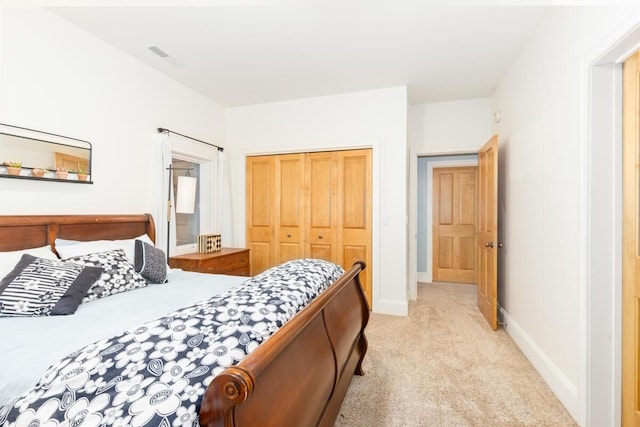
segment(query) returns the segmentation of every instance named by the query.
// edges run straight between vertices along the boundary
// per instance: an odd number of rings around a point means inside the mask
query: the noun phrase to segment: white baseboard
[[[408,304],[406,301],[384,300],[380,300],[376,303],[374,303],[372,312],[380,314],[384,314],[408,317]]]
[[[574,419],[575,420],[580,420],[580,415],[577,388],[549,358],[544,352],[517,322],[500,306],[500,312],[503,317],[505,325],[505,330],[538,372]]]
[[[431,282],[431,278],[429,277],[428,273],[424,272],[418,272],[417,275],[417,281],[420,282],[426,283]]]

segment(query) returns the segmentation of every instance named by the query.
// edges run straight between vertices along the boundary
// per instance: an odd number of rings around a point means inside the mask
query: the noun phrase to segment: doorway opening
[[[434,193],[433,188],[434,183],[433,176],[434,169],[441,168],[472,166],[478,166],[478,154],[471,154],[442,155],[432,156],[418,156],[417,165],[417,231],[416,235],[417,245],[416,255],[417,259],[417,282],[433,282],[433,210],[434,202],[433,197]]]

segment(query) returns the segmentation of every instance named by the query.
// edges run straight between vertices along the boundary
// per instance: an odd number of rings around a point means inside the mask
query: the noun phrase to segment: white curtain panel
[[[232,206],[229,175],[225,153],[222,151],[218,153],[218,158],[217,197],[217,219],[218,229],[220,230],[222,246],[231,248],[234,244]]]
[[[158,133],[155,135],[154,146],[153,169],[153,183],[152,198],[154,210],[153,215],[155,223],[156,233],[156,238],[155,242],[156,246],[164,251],[167,251],[167,225],[168,205],[168,190],[171,191],[171,200],[175,200],[173,193],[173,188],[169,189],[169,170],[167,169],[172,163],[171,139],[169,134],[163,133]],[[171,211],[171,223],[173,226],[171,230],[171,241],[175,243],[175,214]]]

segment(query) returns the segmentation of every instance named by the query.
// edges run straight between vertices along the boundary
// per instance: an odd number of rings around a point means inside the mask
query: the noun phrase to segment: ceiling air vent
[[[173,66],[178,67],[182,67],[184,66],[181,62],[176,59],[172,57],[167,53],[158,47],[156,46],[151,46],[147,48],[154,53]]]
[[[163,58],[165,58],[169,57],[169,54],[168,54],[156,46],[150,46],[152,47],[148,47],[148,49],[157,55]]]

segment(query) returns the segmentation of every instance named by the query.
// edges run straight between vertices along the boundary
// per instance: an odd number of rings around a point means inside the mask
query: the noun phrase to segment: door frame
[[[409,252],[408,256],[409,264],[409,298],[414,301],[417,297],[417,281],[424,281],[430,282],[432,278],[432,244],[430,238],[427,243],[427,273],[422,275],[418,274],[417,267],[417,256],[418,208],[417,204],[418,198],[418,158],[423,157],[476,155],[480,146],[466,149],[446,151],[425,151],[418,152],[410,148],[410,164],[409,171],[410,177],[409,202],[410,206],[409,213]],[[477,166],[477,158],[475,164],[469,163],[475,160],[468,160],[444,160],[432,162],[440,167],[471,166]],[[428,197],[426,210],[427,214],[427,230],[429,230],[433,223],[432,209],[433,205],[432,192],[430,192]],[[433,167],[427,167],[427,186],[433,187]]]
[[[616,32],[582,61],[580,73],[581,119],[580,150],[581,179],[580,204],[583,214],[580,218],[580,282],[585,285],[579,287],[580,339],[580,382],[577,387],[578,423],[587,426],[607,425],[621,426],[621,362],[622,240],[622,178],[620,173],[622,158],[621,63],[640,46],[640,13],[619,27]]]

